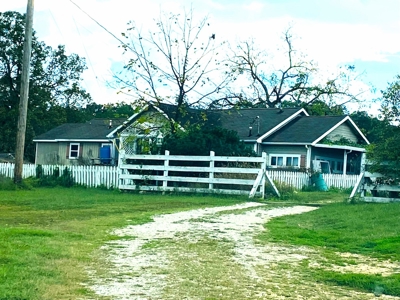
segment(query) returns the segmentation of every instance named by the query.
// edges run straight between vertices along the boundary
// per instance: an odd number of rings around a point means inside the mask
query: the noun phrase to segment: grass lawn
[[[306,246],[318,249],[324,254],[325,264],[352,264],[351,259],[345,259],[336,253],[352,253],[374,258],[379,261],[400,261],[400,203],[377,204],[365,203],[352,204],[344,203],[337,203],[321,206],[319,209],[306,214],[276,218],[265,225],[267,230],[258,237],[261,241],[270,242],[285,243],[293,245]],[[400,270],[389,276],[383,276],[374,274],[350,273],[345,273],[327,270],[323,268],[310,267],[310,264],[304,264],[302,273],[312,276],[315,280],[331,284],[347,286],[370,292],[376,290],[386,294],[400,296]]]
[[[85,266],[101,263],[96,255],[99,248],[116,237],[110,235],[110,230],[128,225],[142,224],[150,221],[153,215],[207,207],[237,204],[249,199],[224,196],[200,196],[123,193],[98,189],[72,188],[37,188],[33,190],[0,191],[0,299],[15,300],[77,299],[92,295],[82,284],[88,280]],[[272,205],[315,204],[321,207],[317,210],[300,215],[294,215],[272,219],[266,226],[267,231],[256,237],[259,242],[305,246],[318,250],[323,267],[317,267],[307,260],[297,266],[288,265],[287,268],[298,268],[293,270],[308,282],[313,281],[329,284],[347,286],[354,289],[400,296],[400,275],[383,276],[374,274],[362,274],[355,272],[339,272],[326,266],[351,264],[351,258],[346,258],[337,254],[347,252],[362,255],[380,261],[400,261],[400,204],[353,204],[343,203],[347,195],[336,191],[326,192],[291,192],[285,195],[285,200],[268,200]],[[179,258],[173,263],[190,277],[198,276],[197,268],[204,267],[204,280],[216,281],[221,279],[227,268],[235,268],[230,259],[230,248],[221,248],[218,242],[205,240],[197,249],[197,256],[205,256],[205,261],[210,261],[209,265],[193,266],[188,271]],[[176,287],[187,289],[183,293],[198,288],[187,281],[188,286]],[[219,255],[214,255],[212,261],[206,254],[214,252]],[[194,245],[174,245],[183,249]],[[221,259],[225,256],[225,267],[221,268]],[[146,247],[156,247],[157,245],[150,244]],[[215,277],[209,277],[214,272]]]
[[[152,215],[206,207],[229,205],[246,200],[238,198],[180,195],[174,196],[155,194],[136,194],[96,189],[72,188],[38,188],[33,190],[0,191],[0,299],[77,299],[89,293],[81,284],[86,280],[85,266],[94,262],[93,253],[107,241],[113,238],[108,234],[111,229],[128,225],[145,223],[151,220]]]

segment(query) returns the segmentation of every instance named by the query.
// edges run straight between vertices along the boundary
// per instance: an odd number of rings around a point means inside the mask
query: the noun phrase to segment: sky
[[[122,53],[118,40],[91,19],[93,18],[110,32],[119,38],[126,30],[128,21],[133,20],[146,31],[160,14],[160,10],[166,12],[180,12],[192,6],[195,16],[199,18],[208,17],[217,37],[232,43],[253,39],[260,47],[272,53],[278,49],[284,31],[291,27],[294,38],[294,47],[316,62],[321,70],[328,72],[344,65],[354,65],[359,76],[356,85],[365,91],[362,96],[371,114],[377,113],[378,104],[371,104],[373,99],[378,98],[381,93],[400,71],[400,0],[261,0],[255,1],[233,0],[172,0],[168,1],[158,0],[35,0],[34,25],[38,38],[50,46],[65,45],[68,53],[75,53],[86,58],[88,69],[84,72],[82,85],[91,94],[94,101],[101,104],[122,101],[130,103],[132,99],[110,87],[113,81],[113,73],[122,67],[127,58]],[[0,0],[0,11],[14,10],[22,13],[26,12],[27,0]]]

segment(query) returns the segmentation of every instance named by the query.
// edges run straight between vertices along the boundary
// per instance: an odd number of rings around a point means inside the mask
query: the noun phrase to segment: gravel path
[[[188,295],[184,297],[175,295],[165,296],[164,292],[170,283],[167,278],[173,271],[171,255],[177,249],[174,244],[195,244],[206,238],[233,245],[232,261],[243,270],[250,283],[248,299],[287,299],[287,293],[279,291],[286,287],[280,284],[276,277],[280,277],[288,284],[293,281],[294,274],[277,271],[276,267],[283,263],[288,264],[297,263],[314,255],[313,251],[304,247],[286,248],[273,244],[264,245],[260,246],[254,243],[253,237],[263,230],[263,225],[271,218],[285,215],[305,213],[317,208],[308,206],[298,206],[270,209],[264,204],[251,202],[232,206],[209,208],[156,216],[154,222],[118,229],[113,233],[121,238],[108,243],[103,248],[110,269],[105,276],[92,271],[91,276],[93,283],[90,287],[99,298],[116,299],[203,299],[206,297]],[[318,295],[324,294],[322,298],[309,296],[316,294],[308,289],[292,291],[297,297],[288,297],[295,299],[372,299],[371,294],[351,293],[338,287],[335,291],[330,287],[326,290],[320,285],[316,285],[310,289],[321,289]],[[187,258],[191,253],[184,253],[180,250],[172,256],[177,260]],[[273,287],[267,289],[265,284],[266,278],[270,280]],[[221,291],[221,299],[235,299],[234,296],[224,297]],[[335,294],[344,296],[336,298]],[[394,298],[383,296],[384,299]]]

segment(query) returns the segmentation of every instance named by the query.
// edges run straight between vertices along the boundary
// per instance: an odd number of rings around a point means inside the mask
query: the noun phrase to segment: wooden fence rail
[[[266,169],[266,155],[264,152],[262,157],[238,157],[216,156],[212,151],[209,156],[182,156],[170,155],[167,150],[164,155],[125,155],[123,149],[120,153],[119,167],[121,171],[119,179],[119,188],[124,190],[163,191],[195,192],[204,193],[249,194],[252,189],[263,197],[264,193],[265,180],[256,181],[259,176],[263,175]]]
[[[193,160],[199,164],[210,164],[202,167],[204,172],[197,172],[196,167],[174,165],[174,160],[179,159],[183,161],[189,158],[185,156],[169,156],[167,161],[164,156],[152,156],[159,163],[156,165],[145,165],[147,156],[141,156],[143,162],[135,165],[129,164],[123,163],[121,168],[110,166],[86,166],[42,165],[44,175],[51,175],[57,167],[61,173],[67,167],[71,171],[76,183],[90,187],[104,186],[108,188],[128,186],[129,190],[135,188],[130,184],[135,180],[142,184],[142,189],[150,189],[148,184],[152,183],[156,187],[169,186],[171,191],[180,182],[185,182],[189,185],[193,185],[207,190],[224,186],[229,187],[233,186],[245,188],[244,193],[248,193],[255,181],[261,168],[262,158],[258,157],[256,162],[253,158],[245,157],[239,158],[230,156],[223,167],[219,166],[221,157],[214,157],[210,162],[204,158],[194,157]],[[302,172],[275,170],[270,170],[265,171],[273,181],[283,183],[298,189],[310,185],[309,174]],[[358,175],[327,174],[322,175],[328,187],[345,188],[350,188],[356,185]],[[14,174],[14,163],[0,163],[0,175],[13,178]],[[36,176],[36,164],[23,164],[23,178]],[[183,187],[190,191],[190,187]],[[208,172],[207,178],[204,173]],[[228,178],[223,177],[229,174]]]

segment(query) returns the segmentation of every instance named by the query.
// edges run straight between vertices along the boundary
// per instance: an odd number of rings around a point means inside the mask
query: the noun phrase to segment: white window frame
[[[274,168],[287,167],[296,168],[300,168],[301,160],[301,155],[291,154],[269,154],[269,166]],[[291,158],[293,162],[293,158],[297,158],[298,160],[298,165],[295,166],[291,165],[288,166],[286,163],[288,158]],[[281,157],[282,157],[282,165],[278,165],[278,158]],[[273,158],[276,158],[276,164],[272,166],[272,162]]]
[[[331,171],[332,173],[337,174],[341,174],[343,173],[344,161],[343,159],[337,158],[328,157],[322,156],[315,156],[315,160],[319,160],[328,161],[330,165]]]
[[[79,158],[80,148],[80,143],[70,143],[69,146],[69,156],[68,154],[69,159],[77,159]],[[77,149],[78,150],[72,150],[72,146],[78,146]],[[74,151],[74,154],[76,151],[76,157],[71,155]]]

